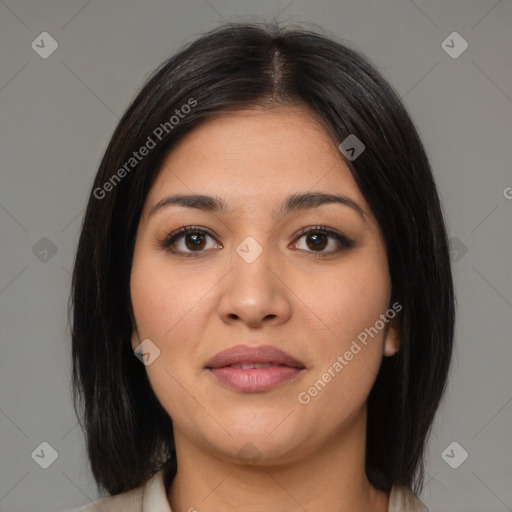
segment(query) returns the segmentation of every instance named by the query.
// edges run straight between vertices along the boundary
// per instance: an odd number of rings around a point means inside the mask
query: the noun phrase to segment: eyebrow
[[[334,203],[349,207],[360,215],[365,223],[366,221],[367,213],[353,200],[343,195],[313,192],[299,193],[291,195],[285,199],[278,213],[279,216],[283,216],[289,213],[314,208],[326,204]],[[222,198],[199,194],[175,194],[162,199],[152,207],[149,213],[150,216],[163,209],[173,206],[180,206],[193,208],[208,212],[231,213],[232,210],[228,209]]]

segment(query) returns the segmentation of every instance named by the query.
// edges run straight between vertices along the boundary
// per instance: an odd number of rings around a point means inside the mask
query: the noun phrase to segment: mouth
[[[218,353],[206,364],[205,369],[211,373],[219,383],[229,388],[249,393],[267,391],[279,385],[286,383],[300,375],[306,369],[302,363],[285,352],[269,345],[254,347],[239,345]]]

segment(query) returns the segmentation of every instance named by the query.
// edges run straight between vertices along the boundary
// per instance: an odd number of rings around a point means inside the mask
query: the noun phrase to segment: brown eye
[[[295,243],[295,247],[310,253],[315,256],[325,256],[339,252],[344,249],[353,247],[355,242],[343,234],[333,230],[324,226],[315,226],[313,227],[307,227],[300,230],[301,235],[298,242]],[[305,242],[304,246],[300,247],[301,244],[299,242],[302,238]],[[325,250],[328,246],[332,246],[330,250]]]
[[[204,248],[205,244],[205,235],[201,234],[193,233],[187,233],[184,237],[184,242],[186,247],[192,251],[197,249],[199,250]]]
[[[215,239],[211,233],[203,228],[200,229],[192,226],[185,226],[169,234],[160,244],[164,248],[170,252],[176,254],[182,254],[186,256],[193,256],[198,255],[208,249],[215,249],[222,248],[222,245],[217,243]],[[208,239],[213,240],[208,247]]]
[[[324,250],[328,243],[328,236],[322,233],[314,233],[305,235],[307,241],[306,243],[310,249],[315,250]]]

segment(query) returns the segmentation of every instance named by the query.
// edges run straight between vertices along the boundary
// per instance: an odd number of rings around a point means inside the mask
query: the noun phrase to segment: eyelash
[[[306,235],[313,233],[326,235],[336,240],[342,248],[332,251],[323,252],[305,251],[313,257],[322,258],[335,253],[339,252],[344,249],[353,247],[355,242],[343,234],[333,230],[323,225],[307,227],[299,229],[297,241]],[[184,226],[169,234],[162,240],[158,241],[159,246],[172,253],[182,255],[186,257],[197,257],[206,251],[194,251],[184,252],[173,249],[172,246],[178,239],[187,234],[191,234],[207,235],[214,239],[216,238],[212,231],[205,228],[200,228],[196,226]]]

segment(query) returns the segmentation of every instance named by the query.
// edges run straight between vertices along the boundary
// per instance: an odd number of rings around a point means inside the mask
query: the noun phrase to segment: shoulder
[[[428,509],[414,493],[407,488],[395,486],[392,489],[390,494],[388,512],[429,512]]]
[[[141,512],[142,508],[142,502],[144,491],[144,486],[142,486],[118,495],[110,496],[91,503],[75,510],[74,512],[98,512],[99,509],[102,512],[116,512],[120,511],[127,512]]]
[[[158,503],[160,504],[156,511],[160,511],[167,512],[165,489],[163,479],[163,472],[160,471],[155,474],[141,486],[123,493],[107,497],[96,501],[75,510],[73,512],[138,512],[142,512],[147,509],[152,510],[153,504]]]
[[[160,470],[151,477],[146,483],[139,487],[118,495],[110,496],[84,506],[72,512],[167,512],[171,512],[167,498],[164,480],[164,471]]]

